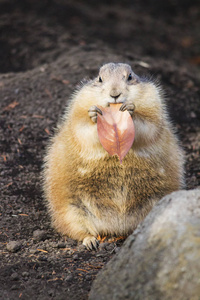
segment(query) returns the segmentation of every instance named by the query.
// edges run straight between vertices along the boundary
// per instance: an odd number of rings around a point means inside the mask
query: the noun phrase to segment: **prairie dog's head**
[[[129,102],[134,104],[135,106],[134,114],[139,114],[146,115],[148,111],[152,111],[161,117],[162,111],[162,107],[164,108],[162,97],[162,91],[159,86],[152,81],[144,78],[141,78],[134,73],[130,65],[122,63],[109,63],[104,65],[100,68],[98,76],[84,84],[77,91],[73,100],[74,108],[79,111],[79,116],[83,113],[88,114],[88,110],[93,106],[98,106],[107,107],[111,103],[122,103]]]
[[[96,94],[96,99],[99,105],[107,106],[111,103],[122,103],[129,100],[130,96],[132,98],[138,94],[139,90],[137,86],[140,82],[139,78],[131,69],[130,65],[121,63],[109,63],[104,65],[100,68],[98,76],[92,81],[92,85],[97,93]]]

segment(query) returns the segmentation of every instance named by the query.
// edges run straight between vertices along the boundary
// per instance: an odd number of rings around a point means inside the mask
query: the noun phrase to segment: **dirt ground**
[[[19,1],[0,0],[0,151],[0,187],[1,191],[0,210],[0,299],[78,299],[87,299],[92,282],[99,271],[114,254],[119,251],[123,241],[103,241],[98,251],[87,252],[82,245],[70,239],[66,239],[57,234],[50,226],[50,220],[43,201],[40,176],[45,147],[67,102],[76,85],[85,77],[93,77],[104,62],[129,62],[138,75],[149,74],[160,80],[166,94],[171,117],[186,153],[186,176],[187,190],[200,186],[200,64],[200,8],[198,1],[180,0],[158,1],[154,0],[136,1],[116,1],[112,0],[95,2],[91,0],[80,1],[48,0],[39,1],[29,0]]]

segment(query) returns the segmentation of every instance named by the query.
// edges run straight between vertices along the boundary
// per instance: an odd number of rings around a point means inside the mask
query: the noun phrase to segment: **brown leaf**
[[[2,110],[4,111],[8,111],[15,108],[18,104],[19,106],[19,102],[14,101],[14,102],[11,103]]]
[[[41,249],[37,249],[37,251],[44,252],[44,253],[48,253],[48,251]]]
[[[105,108],[99,107],[103,113],[102,115],[98,114],[97,121],[97,128],[99,139],[102,145],[107,152],[111,155],[118,155],[121,164],[123,159],[130,149],[133,143],[135,134],[134,126],[133,121],[128,111],[123,112],[118,109],[122,106],[121,102],[120,104],[110,104],[110,106]]]

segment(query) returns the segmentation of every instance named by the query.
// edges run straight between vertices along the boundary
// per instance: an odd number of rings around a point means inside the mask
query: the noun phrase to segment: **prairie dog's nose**
[[[116,100],[121,94],[118,90],[115,89],[111,90],[110,95],[110,96]]]

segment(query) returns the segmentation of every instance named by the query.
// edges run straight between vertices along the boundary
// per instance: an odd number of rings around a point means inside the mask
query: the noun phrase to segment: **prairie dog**
[[[73,95],[55,135],[52,139],[48,147],[44,165],[44,192],[54,227],[62,234],[83,242],[87,249],[98,248],[97,235],[127,235],[133,231],[138,224],[147,214],[151,209],[155,202],[170,192],[180,189],[184,183],[184,173],[183,169],[184,157],[170,123],[161,89],[154,82],[140,78],[132,70],[128,64],[116,63],[109,63],[101,67],[98,76],[82,85]],[[97,115],[99,111],[98,106],[105,107],[114,102],[122,103],[121,110],[128,110],[132,116],[135,127],[135,139],[131,148],[121,164],[116,156],[110,157],[99,142],[97,131]]]

